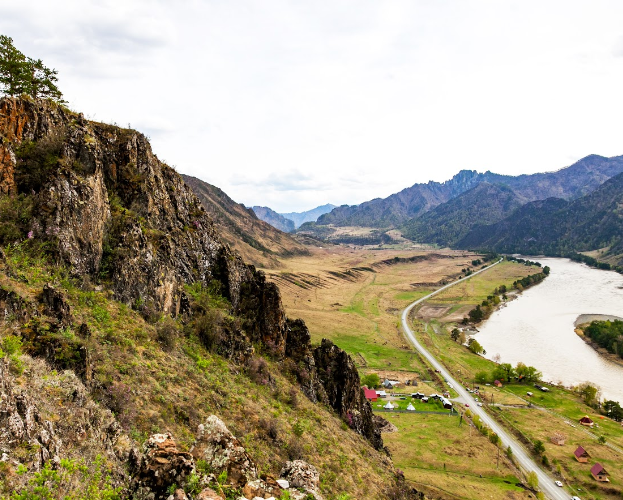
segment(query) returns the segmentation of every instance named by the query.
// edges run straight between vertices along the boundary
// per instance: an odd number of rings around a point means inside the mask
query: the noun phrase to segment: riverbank
[[[550,276],[540,284],[523,292],[519,298],[492,315],[486,323],[480,325],[476,339],[487,352],[487,358],[515,365],[519,362],[527,363],[543,372],[543,379],[571,388],[589,380],[602,388],[603,398],[623,402],[623,387],[620,383],[623,378],[623,370],[620,364],[614,363],[602,356],[573,332],[577,321],[582,322],[594,318],[621,316],[623,300],[623,277],[611,271],[596,270],[565,259],[544,258],[539,261],[551,268]]]
[[[623,318],[615,315],[591,314],[583,314],[578,317],[574,323],[575,328],[575,332],[584,342],[598,353],[598,355],[609,361],[623,367],[623,359],[619,356],[608,351],[594,342],[584,334],[584,330],[592,321],[613,321],[618,320],[623,321]]]

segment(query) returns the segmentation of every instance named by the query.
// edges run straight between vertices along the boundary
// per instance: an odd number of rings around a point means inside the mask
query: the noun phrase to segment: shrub
[[[26,141],[17,149],[16,154],[17,163],[15,171],[15,179],[19,193],[25,193],[38,192],[50,178],[52,173],[59,169],[59,161],[65,137],[60,132],[54,132],[36,142],[30,141]]]
[[[156,338],[157,340],[165,350],[172,350],[179,335],[178,324],[173,318],[167,316],[156,325]]]

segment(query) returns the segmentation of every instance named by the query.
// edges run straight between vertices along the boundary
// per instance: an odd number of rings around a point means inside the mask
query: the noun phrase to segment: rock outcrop
[[[336,346],[321,346],[313,352],[308,330],[302,321],[288,321],[276,285],[267,281],[263,273],[244,263],[219,237],[217,229],[197,198],[175,171],[156,157],[146,137],[136,131],[86,120],[80,115],[48,102],[3,97],[0,102],[0,192],[10,194],[19,193],[32,204],[32,217],[22,237],[45,244],[55,257],[86,283],[96,283],[111,290],[114,298],[139,310],[149,317],[190,313],[190,302],[184,287],[197,283],[219,291],[229,302],[238,321],[223,327],[222,348],[218,352],[240,364],[249,358],[256,344],[276,358],[290,360],[302,389],[310,400],[329,403],[353,429],[366,437],[379,450],[382,446],[379,433],[374,429],[369,405],[360,394],[358,373],[350,357]],[[60,369],[73,369],[88,384],[91,377],[90,355],[85,340],[88,336],[88,326],[80,338],[66,339],[49,335],[35,323],[22,330],[30,354],[44,357]],[[57,330],[72,323],[72,315],[61,293],[50,285],[42,291],[43,313],[54,318]],[[31,312],[17,303],[15,297],[0,292],[0,302],[5,304],[5,317],[17,307],[27,316],[39,315],[35,307]]]
[[[359,374],[353,361],[347,353],[335,345],[329,340],[323,339],[320,346],[314,350],[315,363],[319,378],[322,383],[330,405],[347,423],[351,428],[368,439],[373,446],[379,450],[383,448],[383,443],[380,432],[374,423],[372,409],[361,388]]]
[[[178,450],[177,446],[170,433],[152,435],[145,444],[143,454],[136,465],[131,488],[134,498],[140,499],[145,498],[167,498],[169,488],[173,485],[183,485],[194,470],[195,466],[192,454]]]

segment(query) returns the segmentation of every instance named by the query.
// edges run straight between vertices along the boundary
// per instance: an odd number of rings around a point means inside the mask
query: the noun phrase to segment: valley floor
[[[409,394],[417,390],[427,394],[448,389],[440,378],[416,352],[409,348],[400,328],[400,312],[411,302],[464,275],[466,267],[476,269],[472,262],[482,256],[460,251],[424,249],[357,249],[340,246],[315,249],[310,255],[286,260],[278,271],[266,270],[268,277],[280,285],[288,314],[305,319],[315,342],[326,336],[351,354],[362,373],[376,373],[383,378],[418,381],[418,388],[404,387],[398,391]],[[481,399],[495,417],[530,447],[538,440],[545,443],[545,454],[553,473],[558,475],[569,493],[595,499],[620,498],[622,490],[623,431],[617,422],[601,419],[592,408],[583,404],[575,393],[553,387],[549,393],[538,393],[531,399],[525,394],[532,388],[522,384],[485,387]],[[397,465],[418,488],[436,498],[533,498],[521,473],[496,445],[470,425],[459,426],[459,419],[442,414],[383,413],[381,415],[397,427],[399,431],[382,435]],[[471,387],[478,372],[491,372],[496,364],[473,353],[450,338],[450,332],[465,315],[502,284],[511,289],[513,281],[540,271],[536,268],[506,261],[486,272],[441,293],[415,311],[412,323],[420,341],[460,380]],[[573,452],[579,444],[589,448],[611,474],[611,482],[606,485],[594,481],[585,465],[573,460]],[[599,429],[588,434],[576,422],[585,413],[599,423]],[[564,446],[556,446],[549,442],[554,429],[565,434],[568,440]],[[606,445],[597,441],[598,436],[605,436]]]

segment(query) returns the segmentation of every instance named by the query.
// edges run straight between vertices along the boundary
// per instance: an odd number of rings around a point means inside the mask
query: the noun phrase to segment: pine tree
[[[0,91],[11,96],[20,96],[25,94],[35,98],[46,98],[60,103],[64,102],[60,91],[57,86],[57,70],[48,68],[44,65],[41,59],[36,60],[26,56],[13,45],[13,40],[8,36],[0,35]]]

